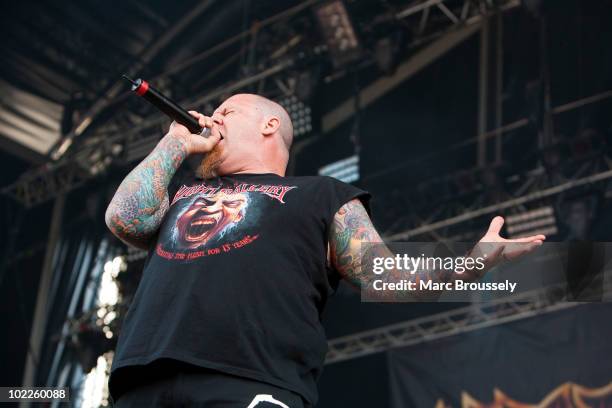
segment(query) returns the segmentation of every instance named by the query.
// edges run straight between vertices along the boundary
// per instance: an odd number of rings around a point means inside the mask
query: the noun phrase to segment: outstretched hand
[[[541,234],[513,239],[507,239],[500,236],[501,229],[504,224],[504,217],[497,216],[493,218],[487,231],[470,253],[470,257],[485,257],[485,267],[480,276],[474,276],[471,278],[478,278],[485,272],[502,261],[513,261],[532,251],[543,243],[546,237]]]

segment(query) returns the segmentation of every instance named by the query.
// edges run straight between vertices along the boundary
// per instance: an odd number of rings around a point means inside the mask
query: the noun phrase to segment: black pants
[[[140,383],[124,392],[115,402],[114,407],[118,408],[137,407],[191,407],[224,408],[304,408],[311,407],[296,393],[272,385],[197,367],[193,368],[174,369],[149,379],[147,383]]]

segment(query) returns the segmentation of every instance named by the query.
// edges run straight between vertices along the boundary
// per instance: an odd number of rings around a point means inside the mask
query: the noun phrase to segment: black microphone
[[[164,95],[153,87],[146,81],[140,78],[133,80],[125,75],[121,75],[132,84],[131,90],[152,104],[175,121],[184,126],[192,133],[201,135],[205,137],[210,137],[210,128],[203,128],[199,125],[198,120],[172,100]]]

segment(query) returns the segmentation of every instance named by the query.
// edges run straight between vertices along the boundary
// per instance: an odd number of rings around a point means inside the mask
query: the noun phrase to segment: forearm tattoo
[[[377,276],[365,267],[368,263],[363,254],[367,253],[367,258],[382,257],[394,257],[393,253],[386,246],[373,225],[364,207],[358,199],[354,199],[342,206],[335,216],[329,237],[331,261],[342,277],[352,284],[364,290],[369,290],[371,294],[382,300],[436,300],[440,293],[432,291],[374,291],[372,287],[374,280],[381,280],[388,283],[406,280],[415,282],[415,287],[420,287],[419,280],[432,280],[436,282],[446,282],[450,277],[447,271],[436,271],[422,270],[409,275],[405,271],[391,270]]]
[[[176,171],[188,154],[184,143],[176,137],[165,136],[152,152],[135,168],[127,175],[117,190],[107,209],[105,218],[108,228],[119,238],[125,242],[146,249],[150,238],[154,235],[169,207],[169,200],[167,190],[169,183]]]

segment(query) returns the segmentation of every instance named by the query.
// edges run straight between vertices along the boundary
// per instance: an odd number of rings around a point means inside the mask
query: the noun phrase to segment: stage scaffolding
[[[325,364],[332,364],[386,351],[392,349],[420,344],[459,334],[499,325],[552,312],[582,306],[585,302],[577,302],[559,301],[555,295],[562,287],[554,286],[484,303],[478,303],[444,312],[410,320],[404,322],[333,339],[328,342],[329,348]],[[609,297],[612,293],[612,282],[604,282],[604,295]]]

